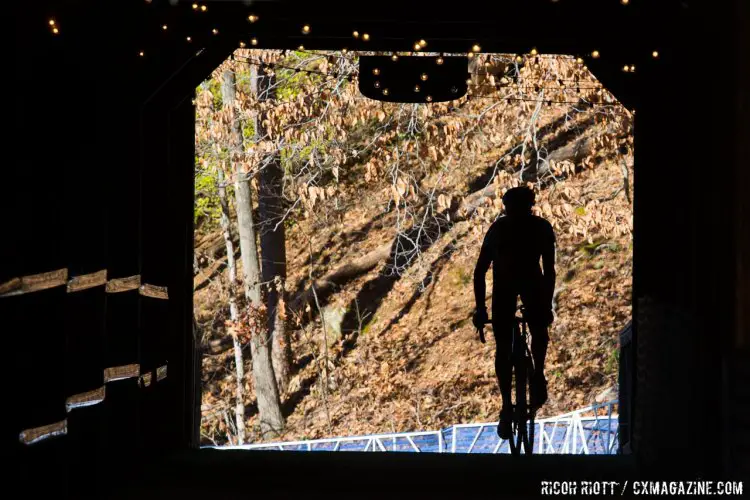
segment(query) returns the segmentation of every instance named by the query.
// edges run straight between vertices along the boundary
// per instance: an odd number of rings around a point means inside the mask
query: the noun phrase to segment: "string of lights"
[[[421,51],[429,45],[427,40],[420,38],[419,40],[415,40],[411,46],[412,50],[382,52],[384,51],[354,51],[354,54],[373,55],[388,55],[397,60],[400,55],[435,55]],[[536,61],[546,58],[575,57],[563,54],[540,54],[537,48],[533,47],[524,55],[519,54],[515,56],[516,62],[522,62],[530,57],[534,57]],[[466,52],[451,52],[451,56],[460,55],[472,58],[483,53],[481,45],[475,41]],[[209,10],[207,4],[198,2],[185,4],[185,8],[200,13],[205,13]],[[360,32],[356,29],[350,33],[353,40],[368,42],[373,38],[369,32]],[[58,35],[60,31],[59,26],[55,19],[48,19],[48,25],[52,35]],[[300,26],[300,33],[306,36],[313,33],[313,28],[310,24],[306,23]],[[257,13],[251,12],[247,15],[247,21],[252,24],[258,23],[261,18]],[[635,73],[636,68],[634,64],[626,64],[621,67],[623,73]],[[584,56],[593,59],[599,59],[603,56],[600,51],[595,49]],[[652,59],[657,59],[661,56],[658,50],[653,50],[651,54]],[[579,55],[575,58],[577,63],[584,65],[584,58]],[[631,0],[616,0],[624,6],[629,6]],[[137,53],[140,58],[145,57],[145,51],[140,49]],[[218,28],[214,28],[210,31],[215,36],[220,34]],[[252,46],[258,46],[258,39],[254,37],[251,41]],[[188,44],[193,42],[192,36],[186,36],[185,40]],[[165,31],[169,28],[166,24],[161,24],[160,28]],[[147,5],[154,4],[153,0],[144,0]],[[304,45],[300,45],[299,50],[304,51]],[[440,53],[440,59],[448,54]],[[347,49],[343,47],[342,52],[346,53]],[[549,0],[554,3],[560,0]],[[245,46],[244,42],[241,42],[241,47]],[[587,69],[586,65],[582,68]]]

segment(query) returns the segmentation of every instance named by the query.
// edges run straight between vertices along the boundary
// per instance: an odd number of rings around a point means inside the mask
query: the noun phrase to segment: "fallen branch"
[[[314,291],[317,292],[318,299],[321,300],[328,296],[338,287],[343,285],[352,279],[357,277],[375,268],[389,256],[391,251],[392,241],[380,246],[366,254],[350,262],[344,264],[319,279],[314,281],[313,285],[304,292],[293,301],[290,307],[296,311],[301,311],[306,306],[311,303],[314,297]]]

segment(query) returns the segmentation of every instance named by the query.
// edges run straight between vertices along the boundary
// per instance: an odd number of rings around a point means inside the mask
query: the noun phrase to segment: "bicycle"
[[[523,446],[525,454],[533,454],[535,426],[535,411],[530,402],[530,383],[534,375],[534,366],[528,339],[527,322],[525,318],[525,307],[520,307],[521,316],[516,316],[514,324],[511,355],[515,385],[515,400],[513,406],[513,417],[512,421],[513,435],[509,440],[511,455],[519,456]],[[483,330],[480,330],[480,341],[485,342]],[[492,324],[489,318],[485,324]]]

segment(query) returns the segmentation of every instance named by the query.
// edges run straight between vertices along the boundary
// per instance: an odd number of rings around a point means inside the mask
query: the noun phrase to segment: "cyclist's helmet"
[[[527,187],[523,186],[519,186],[508,190],[503,196],[502,199],[504,205],[507,211],[516,213],[529,211],[535,202],[535,196],[534,191]]]

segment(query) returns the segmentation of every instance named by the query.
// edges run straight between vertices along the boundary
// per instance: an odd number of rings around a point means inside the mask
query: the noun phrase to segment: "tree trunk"
[[[227,199],[223,166],[218,167],[217,182],[218,180],[218,192],[221,209],[221,217],[220,221],[226,249],[228,277],[230,317],[233,322],[239,318],[235,293],[236,291],[236,265],[234,255],[235,251],[230,227],[229,208],[229,204]]]
[[[220,221],[226,249],[228,273],[228,287],[230,318],[232,322],[236,322],[239,317],[236,298],[236,268],[234,256],[234,246],[230,229],[229,208],[226,192],[223,166],[219,166],[217,173],[218,191],[221,209],[221,217]],[[235,417],[237,429],[237,438],[238,444],[244,444],[246,439],[244,393],[244,382],[245,378],[242,346],[236,335],[232,335],[232,342],[234,350],[237,382],[236,391]]]
[[[260,278],[260,267],[252,209],[252,194],[247,173],[240,168],[240,162],[234,161],[235,189],[235,196],[243,271],[244,290],[251,317],[262,313]],[[273,437],[283,429],[284,423],[280,405],[280,400],[271,358],[271,343],[266,330],[252,332],[251,341],[252,371],[260,421],[261,432],[264,436]],[[222,88],[225,106],[233,106],[235,101],[235,77],[233,72],[225,71],[223,76],[224,80]],[[232,135],[236,150],[242,148],[242,136],[238,120],[232,120]],[[257,74],[255,66],[251,66],[251,79],[253,91],[257,91]]]
[[[267,329],[272,342],[272,355],[274,371],[279,389],[284,390],[288,384],[291,355],[291,348],[285,323],[285,293],[286,271],[285,234],[284,224],[280,219],[283,215],[281,204],[281,170],[278,162],[274,161],[265,167],[261,174],[259,204],[259,218],[264,221],[260,239],[262,262],[262,282],[267,284],[265,299],[267,310]]]
[[[292,353],[288,330],[285,324],[285,310],[286,258],[283,195],[282,191],[283,173],[278,155],[274,155],[260,172],[258,209],[260,224],[261,269],[262,281],[266,285],[265,296],[268,335],[272,340],[272,359],[274,372],[279,390],[284,391],[288,384]],[[275,77],[261,75],[257,81],[259,101],[275,98]],[[261,120],[256,120],[256,133],[261,136],[266,135]]]

